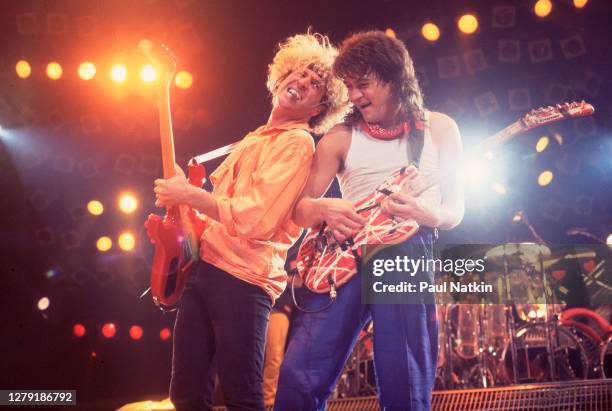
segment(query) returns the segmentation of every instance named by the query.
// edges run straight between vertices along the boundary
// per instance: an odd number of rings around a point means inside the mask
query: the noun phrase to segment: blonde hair
[[[290,37],[278,45],[278,51],[274,57],[273,61],[268,67],[267,87],[273,97],[276,92],[280,83],[292,72],[296,70],[302,70],[313,64],[322,70],[325,78],[326,90],[323,100],[326,108],[319,114],[309,120],[309,124],[317,134],[323,134],[334,125],[342,121],[351,108],[346,87],[343,82],[332,74],[332,66],[338,51],[330,42],[327,36],[309,32]]]

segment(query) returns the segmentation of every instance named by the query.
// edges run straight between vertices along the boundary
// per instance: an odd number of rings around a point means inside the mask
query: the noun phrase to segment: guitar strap
[[[424,127],[417,128],[415,120],[411,120],[411,124],[408,141],[409,155],[410,162],[418,169],[419,168],[421,156],[424,145],[424,136],[425,132]]]

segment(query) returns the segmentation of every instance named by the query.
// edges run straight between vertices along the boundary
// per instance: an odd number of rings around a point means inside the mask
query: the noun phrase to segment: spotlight
[[[163,328],[160,332],[160,339],[164,341],[168,340],[170,338],[171,334],[171,332],[169,328]]]
[[[134,340],[139,340],[142,338],[143,334],[143,330],[140,326],[136,325],[132,325],[129,330],[129,333],[130,337]]]
[[[80,338],[84,336],[86,332],[86,330],[84,326],[82,324],[78,323],[73,326],[73,334],[78,338]]]
[[[523,211],[517,211],[513,217],[512,221],[514,222],[518,222],[522,220],[523,218]]]
[[[541,172],[538,178],[538,184],[541,186],[547,186],[553,179],[554,175],[552,171],[548,170]]]
[[[110,71],[110,75],[113,81],[120,83],[124,81],[126,81],[125,80],[127,76],[127,70],[125,66],[121,64],[116,64],[112,66]]]
[[[18,76],[19,77],[23,79],[28,78],[31,74],[31,68],[30,64],[26,61],[25,60],[21,60],[16,63],[15,69]]]
[[[97,249],[102,252],[106,252],[112,248],[112,241],[109,237],[105,236],[102,236],[97,240],[96,245]]]
[[[430,22],[423,25],[421,32],[422,36],[427,40],[432,42],[438,40],[440,36],[440,31],[438,27],[438,26],[433,23]]]
[[[60,64],[56,62],[51,62],[47,65],[46,69],[46,73],[49,78],[53,80],[57,80],[62,77],[63,71],[63,70]]]
[[[40,311],[43,311],[49,308],[50,302],[49,298],[45,297],[42,298],[38,300],[37,306]]]
[[[90,62],[84,62],[79,65],[78,70],[78,74],[81,79],[86,80],[90,80],[94,77],[96,73],[96,69],[94,64]]]
[[[534,7],[534,11],[537,16],[542,18],[547,16],[551,13],[552,9],[552,2],[549,0],[539,0],[535,3]]]
[[[506,187],[503,184],[499,183],[495,183],[492,185],[492,189],[499,194],[504,195],[507,193]]]
[[[478,20],[474,15],[470,14],[466,14],[461,17],[458,21],[458,26],[461,31],[466,34],[472,34],[477,30],[478,26]]]
[[[121,195],[119,199],[119,203],[118,203],[120,210],[124,212],[125,213],[129,214],[133,212],[137,209],[138,205],[138,202],[134,195],[130,193],[126,193],[122,195]]]
[[[189,72],[185,71],[180,71],[175,77],[175,83],[177,87],[182,89],[186,89],[191,87],[193,82],[193,78],[191,74]]]
[[[104,206],[103,205],[100,201],[96,200],[92,200],[88,202],[87,207],[88,211],[93,215],[97,216],[102,214],[104,210]]]
[[[115,324],[111,322],[112,323],[106,323],[102,326],[101,331],[104,337],[109,339],[114,337],[115,336],[117,331],[116,326]]]
[[[391,28],[387,28],[385,31],[385,34],[389,37],[395,39],[397,38],[395,31]]]
[[[588,2],[588,0],[573,0],[573,3],[575,7],[580,9],[581,8],[585,7]]]
[[[157,73],[155,69],[152,65],[148,64],[142,68],[142,69],[140,73],[141,79],[145,82],[152,82],[156,80],[157,78]]]
[[[536,151],[539,153],[543,152],[547,147],[549,143],[549,139],[547,136],[543,136],[537,141],[536,146]]]
[[[607,245],[612,246],[612,233],[611,233],[607,236],[606,243]]]
[[[124,232],[120,234],[118,241],[119,246],[122,250],[126,251],[130,251],[134,249],[135,245],[135,238],[133,234],[129,232]]]

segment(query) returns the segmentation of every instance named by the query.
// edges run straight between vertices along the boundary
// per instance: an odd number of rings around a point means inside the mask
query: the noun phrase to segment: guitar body
[[[297,269],[308,289],[317,293],[328,293],[332,287],[339,287],[351,279],[357,272],[360,261],[370,258],[362,255],[362,245],[389,245],[398,244],[412,237],[418,231],[419,225],[414,220],[395,221],[392,217],[381,211],[380,202],[390,194],[398,191],[407,185],[418,176],[417,169],[412,165],[403,168],[392,174],[376,191],[355,204],[356,209],[366,222],[364,229],[357,233],[353,239],[338,244],[331,231],[327,226],[312,229],[308,231],[297,254]]]
[[[352,239],[339,243],[334,237],[331,230],[325,225],[308,231],[301,245],[296,259],[298,272],[307,288],[316,293],[328,293],[333,296],[336,288],[349,281],[357,273],[359,262],[368,260],[371,255],[361,255],[363,245],[381,245],[367,250],[373,253],[386,246],[398,244],[408,239],[416,233],[419,227],[415,220],[396,221],[390,216],[382,212],[379,205],[383,199],[400,190],[405,190],[416,197],[433,185],[439,183],[446,175],[422,176],[430,180],[424,184],[414,184],[418,173],[414,166],[407,166],[395,172],[372,194],[354,205],[357,213],[365,219],[366,225]],[[516,135],[554,121],[591,115],[594,111],[593,106],[583,101],[562,104],[532,110],[523,117],[487,139],[480,144],[480,148],[490,149],[501,144]]]
[[[155,248],[150,281],[153,300],[160,308],[169,309],[175,306],[183,292],[189,275],[189,269],[192,263],[198,260],[198,246],[199,240],[205,228],[205,223],[199,217],[197,211],[187,206],[179,206],[168,209],[164,217],[154,214],[150,214],[145,223],[148,235]],[[193,185],[201,187],[204,177],[204,169],[201,165],[195,166],[190,165],[189,181]]]

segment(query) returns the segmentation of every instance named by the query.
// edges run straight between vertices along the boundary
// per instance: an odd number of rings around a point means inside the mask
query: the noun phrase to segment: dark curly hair
[[[415,74],[414,64],[404,44],[399,40],[390,37],[381,31],[366,31],[351,35],[342,42],[339,54],[333,65],[333,73],[342,80],[348,77],[359,78],[371,73],[384,83],[389,83],[393,92],[398,99],[401,112],[407,121],[420,122],[424,121],[424,106],[422,93]],[[345,120],[349,124],[354,124],[362,118],[358,109],[354,108]]]

